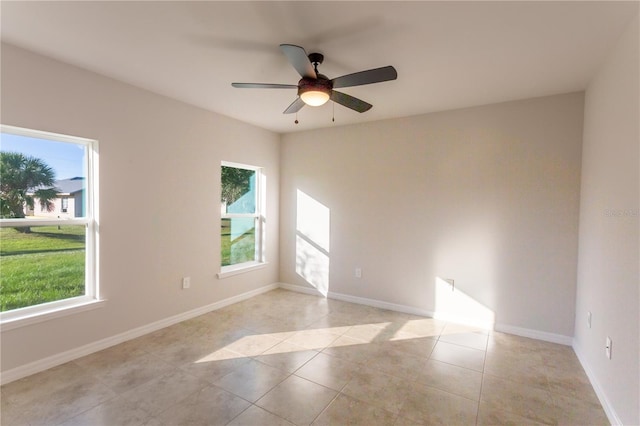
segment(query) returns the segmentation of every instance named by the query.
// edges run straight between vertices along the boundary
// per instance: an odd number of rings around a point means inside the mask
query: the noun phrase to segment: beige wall
[[[590,83],[586,92],[584,128],[583,169],[581,191],[578,276],[575,341],[576,350],[611,409],[609,418],[616,424],[640,424],[639,402],[640,374],[639,319],[640,253],[639,249],[640,183],[639,167],[640,141],[639,119],[640,115],[639,23],[637,16],[613,50],[608,59]],[[611,361],[605,357],[605,342],[607,335],[613,340]],[[588,311],[592,312],[592,328],[588,329],[586,319]]]
[[[278,281],[278,247],[279,135],[126,85],[80,69],[41,57],[11,46],[2,45],[2,123],[10,125],[97,139],[100,144],[100,274],[101,293],[108,301],[106,307],[8,331],[2,333],[2,372],[87,344]],[[262,166],[267,178],[267,268],[221,280],[216,278],[220,263],[219,246],[219,168],[222,160]],[[181,276],[191,276],[191,290],[181,290]]]
[[[384,121],[283,135],[281,157],[281,198],[280,277],[283,282],[306,286],[323,282],[323,277],[313,273],[328,263],[328,291],[406,306],[430,312],[440,312],[448,296],[435,286],[436,277],[453,279],[459,300],[471,306],[478,305],[495,313],[495,321],[505,330],[548,333],[568,341],[573,337],[583,105],[582,92]],[[308,240],[323,239],[307,229],[311,225],[297,222],[299,190],[329,211],[329,244],[325,253]],[[355,267],[362,267],[362,279],[354,278]],[[459,315],[475,316],[467,307]]]

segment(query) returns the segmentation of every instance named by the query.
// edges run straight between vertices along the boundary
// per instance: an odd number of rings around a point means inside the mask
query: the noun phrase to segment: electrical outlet
[[[183,277],[182,282],[182,288],[185,289],[189,289],[190,287],[190,277]]]
[[[612,357],[612,341],[610,337],[607,337],[606,340],[605,352],[608,359],[611,359]]]
[[[362,278],[362,269],[358,267],[359,268],[355,268],[355,277],[358,278]]]
[[[592,313],[589,311],[587,314],[587,322],[588,328],[591,328],[592,326]]]

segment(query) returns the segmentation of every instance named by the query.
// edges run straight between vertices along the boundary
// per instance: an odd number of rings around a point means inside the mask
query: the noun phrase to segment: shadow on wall
[[[330,253],[330,209],[298,188],[296,195],[296,273],[308,283],[326,297],[329,291]],[[434,318],[468,324],[487,329],[492,329],[495,323],[495,313],[490,309],[457,287],[452,280],[436,277],[434,285],[435,297]],[[463,233],[464,238],[449,240],[439,252],[438,261],[439,269],[447,271],[457,271],[465,283],[469,281],[469,271],[465,274],[460,274],[460,263],[461,261],[476,279],[483,283],[492,281],[489,267],[491,259],[487,258],[486,251],[487,236],[483,234],[470,239],[468,233]],[[485,250],[478,250],[478,246],[485,248]]]
[[[296,273],[326,297],[329,291],[330,243],[330,209],[302,191],[298,189],[297,194],[296,247]]]

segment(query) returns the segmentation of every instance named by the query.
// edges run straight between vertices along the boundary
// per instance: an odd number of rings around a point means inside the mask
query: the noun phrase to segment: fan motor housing
[[[308,91],[314,91],[312,90],[327,92],[325,93],[330,93],[332,89],[332,82],[324,76],[319,74],[317,79],[306,78],[302,78],[298,83],[298,96]]]

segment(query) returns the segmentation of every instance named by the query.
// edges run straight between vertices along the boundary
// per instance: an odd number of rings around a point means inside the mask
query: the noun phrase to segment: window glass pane
[[[222,189],[221,194],[222,212],[229,214],[256,214],[256,170],[251,170],[226,166],[222,166],[221,175],[221,183]]]
[[[71,218],[86,217],[86,169],[87,147],[81,144],[61,142],[6,133],[2,133],[0,153],[0,179],[1,183],[0,210],[0,217],[5,218],[48,219],[53,218]]]
[[[255,260],[255,254],[256,250],[255,241],[256,218],[223,218],[221,222],[222,262],[222,266],[226,266]]]
[[[0,312],[78,296],[85,295],[85,258],[86,228],[83,224],[72,226],[37,226],[14,228],[0,228],[0,264],[1,268],[0,281]]]

